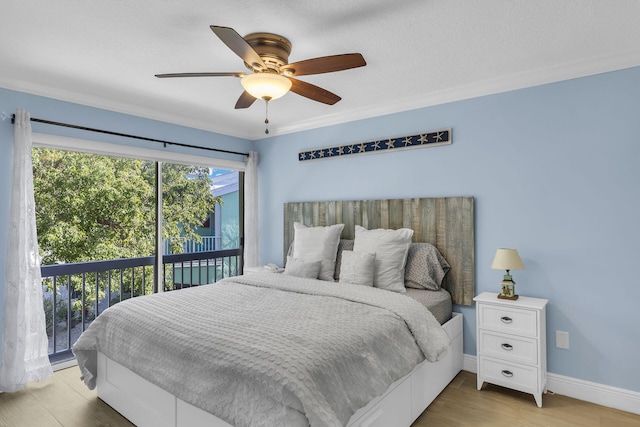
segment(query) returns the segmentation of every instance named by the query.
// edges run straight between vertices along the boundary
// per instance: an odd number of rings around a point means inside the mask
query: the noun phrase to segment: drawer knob
[[[512,345],[507,343],[503,343],[502,345],[501,343],[501,347],[505,350],[509,351],[513,350],[513,346]]]
[[[513,372],[512,372],[508,370],[502,370],[501,373],[506,377],[513,377]]]
[[[506,316],[502,316],[504,317],[501,317],[501,321],[506,324],[509,324],[513,322],[512,318]]]

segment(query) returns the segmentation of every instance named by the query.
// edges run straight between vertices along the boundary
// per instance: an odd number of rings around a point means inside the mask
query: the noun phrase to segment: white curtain
[[[30,116],[28,112],[18,110],[15,117],[12,168],[12,178],[8,243],[7,250],[3,341],[2,346],[2,357],[0,361],[0,391],[10,392],[25,387],[29,381],[38,381],[49,377],[53,373],[48,357],[48,342],[46,331],[40,268],[40,261],[36,231],[35,208],[31,152],[32,146]]]
[[[244,208],[245,212],[244,239],[244,268],[259,266],[260,261],[259,246],[259,231],[258,208],[258,152],[250,152],[246,162],[245,175],[245,204]]]

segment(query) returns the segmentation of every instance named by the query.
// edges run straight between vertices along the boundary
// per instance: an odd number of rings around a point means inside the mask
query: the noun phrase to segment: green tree
[[[183,251],[181,244],[182,240],[193,240],[201,243],[201,237],[196,230],[207,220],[209,212],[214,213],[214,205],[222,205],[222,198],[212,196],[211,191],[212,182],[209,176],[209,169],[171,164],[163,164],[162,170],[163,200],[163,237],[170,240],[171,253],[179,253]]]
[[[33,149],[34,183],[38,237],[43,264],[78,262],[147,256],[155,254],[155,163],[147,161],[46,149]],[[208,176],[208,168],[163,163],[163,238],[172,241],[172,253],[181,252],[180,238],[200,239],[195,229],[203,223],[221,199],[210,194],[211,182]]]

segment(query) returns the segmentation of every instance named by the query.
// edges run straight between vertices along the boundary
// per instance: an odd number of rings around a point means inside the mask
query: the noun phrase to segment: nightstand
[[[275,270],[270,270],[266,268],[263,266],[259,266],[255,267],[249,267],[244,269],[244,274],[265,273],[280,273],[284,272],[284,268],[278,267],[277,266]]]
[[[476,302],[477,332],[477,387],[480,391],[484,381],[524,392],[533,394],[538,407],[542,407],[542,394],[546,393],[547,383],[546,348],[546,306],[549,300],[522,296],[515,300],[497,299],[497,293],[485,292],[473,298]]]

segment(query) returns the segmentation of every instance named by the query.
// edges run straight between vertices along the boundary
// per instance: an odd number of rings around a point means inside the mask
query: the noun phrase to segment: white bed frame
[[[453,318],[443,325],[451,339],[450,346],[444,358],[435,363],[425,361],[418,365],[411,373],[392,384],[384,395],[374,399],[354,414],[348,423],[348,427],[367,427],[410,426],[449,383],[463,368],[463,352],[462,313],[453,313]],[[179,399],[173,395],[146,380],[98,352],[97,392],[100,398],[138,427],[233,427],[224,421]]]

